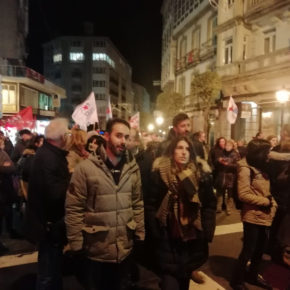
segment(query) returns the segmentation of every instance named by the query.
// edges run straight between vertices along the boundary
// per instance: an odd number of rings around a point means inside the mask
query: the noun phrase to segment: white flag
[[[108,96],[108,102],[106,110],[106,120],[109,121],[107,120],[112,119],[112,111],[110,99],[110,96]]]
[[[88,125],[93,124],[98,121],[98,117],[96,104],[94,92],[91,92],[87,99],[82,103],[76,107],[72,115],[72,119],[76,122],[75,123],[79,125],[81,129],[86,131]]]
[[[236,121],[236,120],[238,113],[238,108],[234,101],[234,100],[231,95],[230,97],[227,110],[227,119],[230,124],[234,124]]]
[[[137,113],[133,115],[130,119],[129,123],[130,123],[131,128],[138,129],[139,129],[140,125],[139,126],[140,122],[140,114],[138,111]]]

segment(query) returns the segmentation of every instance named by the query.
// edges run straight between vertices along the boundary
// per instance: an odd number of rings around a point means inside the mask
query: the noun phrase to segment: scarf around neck
[[[153,166],[153,171],[159,171],[161,179],[165,184],[168,190],[162,201],[158,210],[156,216],[162,226],[167,227],[168,215],[172,214],[176,221],[179,232],[182,239],[188,239],[183,228],[192,226],[198,230],[202,230],[200,219],[200,203],[198,195],[198,173],[195,164],[191,162],[182,170],[178,170],[178,169],[170,158],[166,157],[160,157],[155,160]]]

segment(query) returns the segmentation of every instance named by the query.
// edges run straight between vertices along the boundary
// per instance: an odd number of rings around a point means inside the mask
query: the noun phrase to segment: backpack
[[[240,201],[238,194],[237,179],[236,179],[233,189],[233,199],[236,209],[241,210],[242,208],[242,201]],[[246,167],[250,169],[250,185],[251,185],[253,180],[255,176],[254,170],[250,167],[246,166],[240,166],[242,167]]]

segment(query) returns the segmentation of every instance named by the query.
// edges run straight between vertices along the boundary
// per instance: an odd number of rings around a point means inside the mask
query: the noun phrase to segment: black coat
[[[3,206],[4,206],[11,203],[15,200],[16,194],[16,193],[13,186],[13,182],[12,175],[15,171],[16,169],[13,163],[8,155],[4,150],[0,149],[0,215],[3,214]],[[5,161],[10,163],[10,165],[8,166],[4,166]]]
[[[28,198],[25,227],[26,234],[28,239],[35,242],[45,239],[47,236],[48,224],[52,224],[52,228],[57,226],[57,232],[59,229],[60,236],[54,238],[59,239],[63,239],[65,234],[64,229],[65,228],[63,220],[65,212],[64,205],[65,203],[66,191],[68,187],[70,177],[66,158],[67,152],[45,141],[42,147],[38,149],[33,161],[29,179]]]
[[[278,204],[278,209],[285,212],[290,211],[290,196],[289,192],[290,184],[290,161],[282,161],[270,159],[268,168],[268,172],[270,176],[271,186],[271,192],[275,199]],[[290,153],[285,151],[283,152],[280,148],[280,144],[272,150],[282,153]]]
[[[156,260],[159,264],[159,270],[163,273],[170,274],[179,278],[189,278],[192,271],[198,268],[205,263],[208,257],[208,242],[211,241],[214,233],[215,223],[216,199],[212,189],[212,177],[204,178],[200,181],[199,199],[200,199],[202,205],[201,212],[201,220],[204,232],[199,235],[197,239],[188,241],[173,240],[168,232],[167,228],[161,227],[158,220],[156,218],[156,213],[164,197],[168,190],[166,186],[162,180],[158,171],[152,172],[150,185],[151,189],[150,193],[147,197],[145,205],[145,220],[147,224],[146,230],[146,239],[153,239],[154,248],[153,248]]]

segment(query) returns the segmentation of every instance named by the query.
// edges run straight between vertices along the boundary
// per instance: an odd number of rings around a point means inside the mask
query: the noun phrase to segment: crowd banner
[[[112,111],[110,99],[110,96],[108,96],[108,102],[106,110],[106,121],[109,121],[107,120],[112,119]]]
[[[238,108],[234,101],[234,100],[231,95],[230,97],[227,109],[227,119],[230,124],[234,124],[236,121],[238,113]]]
[[[140,128],[140,113],[138,112],[131,117],[129,123],[130,121],[130,124],[131,128],[138,129]]]
[[[6,128],[10,127],[14,127],[18,130],[25,128],[33,129],[35,126],[35,119],[33,116],[32,108],[33,107],[29,106],[20,111],[16,114],[10,117],[5,119],[6,120],[1,120],[0,125]]]
[[[86,131],[87,130],[87,126],[91,124],[96,124],[94,123],[99,122],[98,119],[97,109],[94,92],[91,92],[87,99],[82,103],[76,107],[72,115],[72,119],[76,122],[75,123],[79,125],[81,129]]]

